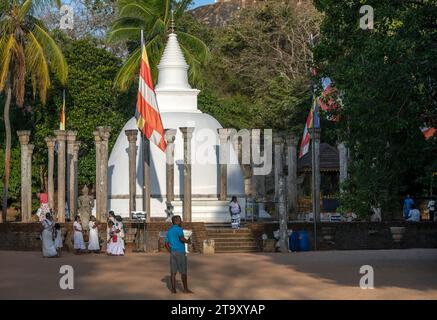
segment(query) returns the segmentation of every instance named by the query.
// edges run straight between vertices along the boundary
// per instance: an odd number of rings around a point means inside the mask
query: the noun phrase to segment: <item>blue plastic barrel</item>
[[[299,234],[299,251],[309,251],[310,249],[310,243],[307,231],[300,231]]]
[[[290,251],[294,252],[299,251],[299,233],[298,231],[294,231],[290,234],[289,239],[289,247]]]

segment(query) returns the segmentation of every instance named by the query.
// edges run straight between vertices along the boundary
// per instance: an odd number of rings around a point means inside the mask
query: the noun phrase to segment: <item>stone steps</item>
[[[229,224],[213,223],[205,224],[208,238],[215,240],[215,253],[233,253],[256,252],[260,251],[257,241],[253,236],[253,235],[249,228],[243,226],[243,227],[237,230],[233,230]]]

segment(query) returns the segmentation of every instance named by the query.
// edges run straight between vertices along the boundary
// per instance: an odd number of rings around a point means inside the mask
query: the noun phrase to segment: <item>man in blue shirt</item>
[[[167,236],[165,240],[165,245],[170,254],[171,283],[172,288],[171,292],[176,294],[176,274],[178,271],[181,275],[182,280],[184,289],[183,292],[186,293],[193,293],[188,289],[187,278],[187,257],[185,247],[185,243],[189,244],[192,242],[184,237],[183,228],[182,230],[181,226],[182,221],[180,216],[176,215],[172,217],[172,222],[173,224],[167,232]]]

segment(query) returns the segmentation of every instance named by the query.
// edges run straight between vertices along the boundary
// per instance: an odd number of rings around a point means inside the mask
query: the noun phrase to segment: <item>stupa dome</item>
[[[175,213],[180,214],[179,209],[183,195],[183,139],[180,127],[194,127],[192,142],[192,190],[193,206],[192,221],[225,221],[229,219],[226,204],[217,200],[220,186],[219,172],[219,143],[217,129],[222,128],[219,122],[210,115],[198,110],[197,97],[200,91],[196,89],[192,89],[188,81],[188,67],[178,42],[176,34],[171,32],[158,68],[158,82],[155,89],[164,129],[177,129],[174,154],[175,160],[174,171]],[[119,134],[110,156],[108,164],[109,198],[108,208],[123,216],[129,216],[129,190],[128,141],[124,130],[137,129],[136,120],[133,116],[125,125]],[[151,193],[152,197],[151,206],[151,218],[166,217],[166,160],[165,153],[152,143],[150,143],[150,160]],[[243,174],[237,162],[237,155],[231,147],[230,158],[232,164],[228,165],[228,175],[227,192],[229,196],[234,195],[244,198],[244,189]],[[137,198],[136,205],[138,210],[142,210],[142,192],[143,178],[141,136],[138,132],[137,141],[137,186],[136,190]]]

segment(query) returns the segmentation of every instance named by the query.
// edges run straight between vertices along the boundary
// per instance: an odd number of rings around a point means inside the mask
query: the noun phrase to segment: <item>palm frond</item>
[[[204,42],[198,38],[194,36],[184,32],[178,31],[177,34],[181,44],[183,44],[186,49],[193,55],[196,55],[196,60],[198,60],[200,64],[204,64],[206,63],[210,60],[211,56],[210,50]]]
[[[53,38],[49,35],[47,31],[37,25],[35,25],[33,32],[36,38],[41,45],[43,49],[46,56],[50,62],[50,68],[55,74],[58,78],[62,85],[65,85],[68,77],[68,68],[65,59],[61,50]]]
[[[10,66],[12,58],[15,52],[16,41],[14,35],[10,35],[9,37],[3,35],[0,41],[0,92],[4,91],[9,71],[10,73]]]
[[[121,18],[116,21],[113,25],[108,35],[108,41],[111,42],[124,41],[135,40],[139,39],[141,29],[146,29],[143,21],[138,19],[128,18]]]
[[[118,87],[122,91],[126,91],[129,87],[132,82],[138,74],[140,64],[141,54],[141,49],[137,48],[129,57],[123,65],[118,72],[114,81],[114,86]]]
[[[154,16],[153,12],[150,11],[147,7],[140,3],[134,2],[130,2],[125,5],[120,9],[119,14],[120,17],[128,17],[135,18],[143,20],[147,20],[149,18],[153,18]]]
[[[50,75],[48,63],[45,56],[43,48],[36,37],[32,32],[27,33],[27,44],[26,48],[25,53],[27,64],[28,71],[32,79],[33,93],[34,97],[36,95],[36,91],[38,91],[42,103],[46,103],[47,91],[50,86]]]
[[[33,0],[25,0],[21,7],[19,9],[18,16],[20,21],[23,21],[24,19],[28,14],[31,9],[33,2]]]

